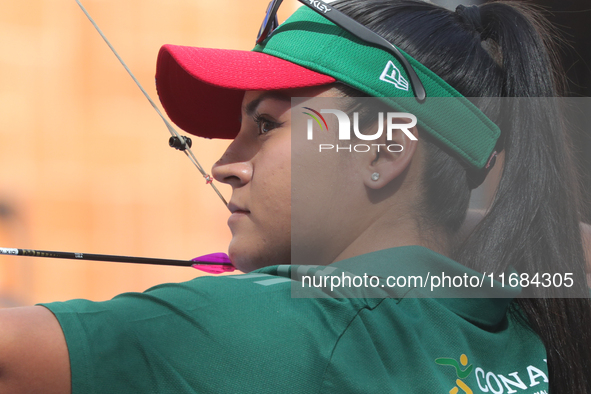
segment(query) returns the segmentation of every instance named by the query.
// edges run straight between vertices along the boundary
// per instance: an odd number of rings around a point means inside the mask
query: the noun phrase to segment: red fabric
[[[160,50],[157,61],[156,84],[160,100],[170,119],[182,129],[191,134],[209,138],[222,138],[233,139],[240,129],[240,109],[244,91],[249,90],[274,90],[317,86],[335,82],[334,78],[310,70],[279,58],[258,52],[201,48],[170,45],[165,45]]]

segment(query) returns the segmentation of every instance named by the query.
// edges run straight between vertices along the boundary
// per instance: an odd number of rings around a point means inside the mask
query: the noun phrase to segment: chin
[[[284,243],[285,247],[273,250],[267,247],[258,248],[252,247],[258,243],[251,239],[239,239],[234,236],[228,247],[228,255],[235,268],[245,273],[267,266],[283,264],[290,264],[291,257],[290,246],[289,244]]]
[[[270,259],[268,255],[257,253],[252,251],[249,253],[245,251],[240,252],[234,250],[230,246],[228,253],[228,255],[234,267],[242,272],[246,273],[268,266],[280,264],[274,260],[276,259]],[[289,264],[289,261],[282,263],[285,264]]]
[[[245,273],[255,270],[264,266],[260,264],[261,260],[258,254],[252,252],[236,246],[233,242],[231,242],[228,251],[228,255],[231,261],[235,268]]]

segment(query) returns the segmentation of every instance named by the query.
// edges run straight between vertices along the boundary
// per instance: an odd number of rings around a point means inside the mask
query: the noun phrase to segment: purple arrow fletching
[[[226,253],[213,253],[213,254],[209,254],[192,259],[196,264],[192,265],[192,267],[205,272],[213,274],[220,274],[226,272],[233,272],[235,269]]]
[[[223,253],[211,253],[213,254],[209,254],[194,258],[192,261],[198,263],[206,263],[225,264],[232,265],[232,264],[227,254]]]

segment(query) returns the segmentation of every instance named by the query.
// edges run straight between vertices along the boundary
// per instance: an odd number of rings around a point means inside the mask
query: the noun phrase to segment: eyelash
[[[276,128],[280,127],[280,126],[284,124],[282,123],[275,122],[269,119],[264,115],[262,115],[259,113],[255,113],[253,117],[254,121],[257,125],[258,129],[260,135],[266,134]],[[270,127],[270,129],[264,132],[262,130],[262,125],[267,123]]]

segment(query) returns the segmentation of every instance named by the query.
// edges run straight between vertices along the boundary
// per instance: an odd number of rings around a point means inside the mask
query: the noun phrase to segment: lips
[[[228,225],[231,229],[236,227],[233,226],[237,226],[239,222],[250,216],[250,211],[243,207],[235,203],[231,202],[228,204],[228,208],[232,214],[230,216],[228,219]]]
[[[245,214],[250,213],[250,211],[232,202],[231,201],[228,205],[228,208],[232,214],[237,213],[241,213]]]

